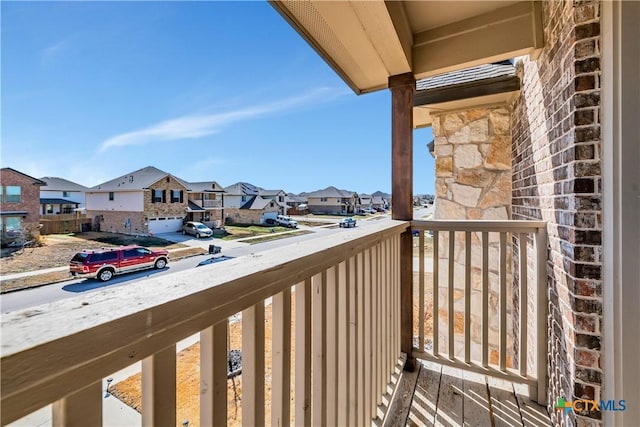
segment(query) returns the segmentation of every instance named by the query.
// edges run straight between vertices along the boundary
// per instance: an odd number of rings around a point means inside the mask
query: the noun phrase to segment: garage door
[[[149,218],[148,225],[150,233],[155,234],[163,233],[180,231],[182,227],[182,218],[173,218]]]
[[[274,220],[277,218],[278,212],[264,212],[262,216],[262,221],[263,221],[269,218]]]

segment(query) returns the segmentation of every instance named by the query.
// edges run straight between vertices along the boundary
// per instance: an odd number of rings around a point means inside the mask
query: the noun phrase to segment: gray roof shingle
[[[504,76],[515,76],[515,67],[508,61],[497,63],[485,64],[470,68],[447,73],[430,77],[416,81],[416,90],[427,90],[456,85]]]

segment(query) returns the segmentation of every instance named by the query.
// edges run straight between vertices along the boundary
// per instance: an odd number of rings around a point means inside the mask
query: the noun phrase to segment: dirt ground
[[[158,238],[145,236],[141,237],[117,234],[113,233],[87,232],[88,233],[63,234],[42,236],[42,246],[24,249],[21,253],[3,249],[0,261],[0,269],[3,274],[17,273],[69,265],[68,264],[74,254],[84,249],[96,249],[104,247],[112,247],[131,244],[137,244],[153,248],[171,248],[183,246]]]

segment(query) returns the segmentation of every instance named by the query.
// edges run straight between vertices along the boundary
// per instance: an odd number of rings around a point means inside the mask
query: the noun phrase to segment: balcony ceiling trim
[[[293,0],[272,1],[271,4],[357,94],[387,89],[389,76],[412,72],[417,79],[526,54],[531,54],[542,47],[541,4],[537,1],[522,1],[499,7],[504,3],[489,1],[472,2],[477,15],[469,17],[463,2],[436,2],[374,1],[366,2],[350,1],[330,2],[318,0],[297,1]],[[425,20],[430,14],[445,13],[454,20],[431,29]],[[410,8],[414,13],[418,7],[421,13],[407,14]]]

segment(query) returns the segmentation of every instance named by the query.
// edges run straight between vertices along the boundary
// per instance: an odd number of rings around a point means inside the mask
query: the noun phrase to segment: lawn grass
[[[314,233],[313,231],[307,230],[298,231],[282,234],[266,235],[263,237],[248,240],[246,243],[253,244],[261,243],[269,241],[281,239],[297,236]]]
[[[228,234],[227,236],[222,237],[222,240],[234,240],[278,232],[288,231],[290,228],[279,226],[272,226],[268,227],[264,226],[249,225],[245,226],[237,225],[232,226],[224,226]]]

